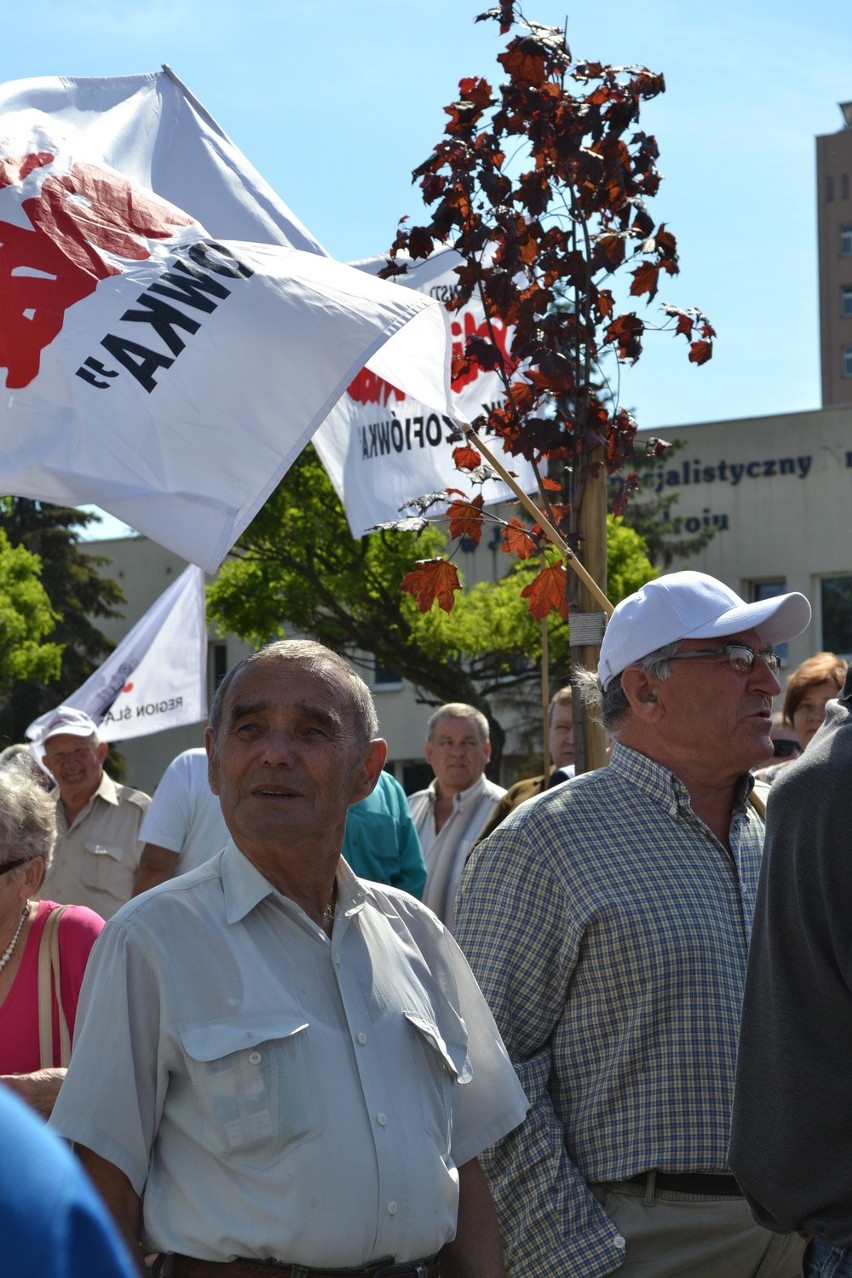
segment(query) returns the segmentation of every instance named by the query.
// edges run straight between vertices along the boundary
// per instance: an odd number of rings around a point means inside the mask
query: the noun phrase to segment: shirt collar
[[[473,785],[467,789],[453,795],[452,804],[454,811],[464,811],[478,801],[485,789],[487,782],[484,772]],[[436,779],[433,779],[428,788],[430,803],[433,807],[437,798]]]
[[[692,812],[690,797],[686,786],[675,773],[646,756],[620,743],[615,743],[608,766],[662,807],[672,817],[676,816],[678,811]],[[739,781],[732,816],[743,810],[754,783],[752,773],[746,773]]]
[[[225,900],[225,917],[229,924],[240,922],[262,901],[269,896],[288,901],[237,847],[230,839],[224,850],[220,853],[222,886]],[[364,886],[341,857],[337,873],[338,897],[338,909],[349,915],[356,913],[362,908],[367,896]]]

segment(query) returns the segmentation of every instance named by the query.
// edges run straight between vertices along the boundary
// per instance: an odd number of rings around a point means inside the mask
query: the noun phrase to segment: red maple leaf
[[[441,608],[449,614],[454,605],[454,592],[462,588],[455,565],[443,559],[431,559],[416,562],[414,569],[405,576],[400,584],[402,589],[416,597],[419,609],[423,612],[428,611],[436,600]]]
[[[708,341],[696,341],[691,343],[688,359],[697,365],[701,365],[712,359],[712,342]]]
[[[449,530],[451,538],[465,537],[469,538],[478,545],[481,537],[483,519],[482,512],[484,504],[483,496],[479,494],[472,500],[464,500],[451,503],[448,508],[447,515],[450,521]]]
[[[503,532],[503,537],[501,549],[504,553],[515,553],[519,559],[529,558],[537,548],[537,540],[530,529],[523,524],[517,518],[512,517]]]
[[[453,459],[457,468],[461,470],[470,470],[474,469],[480,465],[482,460],[481,455],[471,445],[467,444],[453,449]]]
[[[657,292],[659,271],[659,266],[652,262],[645,262],[632,272],[633,280],[629,290],[631,295],[640,296],[645,293],[649,294],[648,301],[653,300]]]
[[[520,595],[529,600],[530,612],[536,620],[543,620],[554,610],[567,620],[568,610],[566,597],[567,571],[562,563],[543,568],[530,584],[524,588]]]

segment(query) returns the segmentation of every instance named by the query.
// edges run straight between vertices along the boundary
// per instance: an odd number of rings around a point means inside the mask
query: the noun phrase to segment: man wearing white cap
[[[49,718],[38,740],[44,764],[56,779],[57,837],[53,860],[45,879],[44,894],[56,902],[86,906],[107,919],[131,896],[141,853],[138,831],[151,797],[128,786],[118,785],[104,772],[103,763],[109,747],[99,739],[95,723],[87,714],[72,707],[62,706]]]
[[[753,769],[771,758],[771,701],[779,691],[772,645],[793,638],[809,625],[811,607],[799,593],[748,604],[719,581],[689,570],[663,576],[624,600],[614,611],[604,636],[598,673],[581,677],[584,696],[600,698],[602,722],[616,741],[609,764],[525,803],[479,846],[468,866],[457,902],[457,937],[482,987],[532,1106],[525,1122],[482,1157],[501,1219],[509,1274],[516,1278],[599,1277],[616,1271],[625,1278],[792,1278],[800,1272],[801,1239],[777,1235],[756,1224],[726,1163],[739,1018],[753,905],[763,838],[763,820],[749,801]]]

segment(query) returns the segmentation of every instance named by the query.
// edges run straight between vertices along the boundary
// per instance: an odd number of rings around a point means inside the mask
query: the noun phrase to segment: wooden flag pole
[[[515,479],[483,443],[472,427],[460,426],[466,436],[508,486],[528,511],[542,527],[550,540],[557,548],[588,591],[600,606],[608,617],[612,615],[613,607],[607,597],[559,533],[531,498],[520,488]]]

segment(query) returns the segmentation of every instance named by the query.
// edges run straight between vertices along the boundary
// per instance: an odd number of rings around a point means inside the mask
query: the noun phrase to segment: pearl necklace
[[[0,972],[4,969],[12,957],[28,914],[29,908],[29,901],[23,908],[20,919],[14,934],[11,940],[3,954],[0,958]]]

